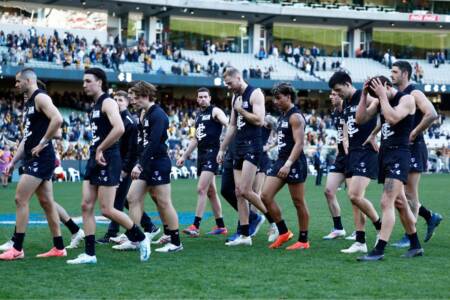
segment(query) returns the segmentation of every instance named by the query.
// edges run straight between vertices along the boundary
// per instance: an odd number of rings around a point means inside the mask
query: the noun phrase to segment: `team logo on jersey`
[[[242,104],[243,109],[244,108],[248,108],[249,106],[249,105],[248,101],[244,101]]]
[[[200,123],[197,128],[196,131],[196,136],[197,140],[201,141],[201,140],[208,135],[205,133],[204,132],[205,128],[206,128],[203,123]]]
[[[288,128],[288,122],[286,121],[282,121],[280,126],[282,127],[280,128]]]
[[[285,144],[284,139],[285,136],[283,132],[282,131],[278,131],[277,137],[277,141],[278,151],[282,150],[280,149],[286,146],[286,142]]]
[[[382,133],[383,140],[386,140],[391,136],[395,134],[395,132],[391,130],[391,126],[386,122],[384,123],[383,123],[381,131]]]
[[[337,142],[340,143],[343,141],[343,130],[342,128],[338,128],[337,133]]]
[[[349,116],[347,121],[347,125],[348,135],[351,137],[359,131],[355,124],[356,124],[355,120],[353,116]]]
[[[238,115],[237,122],[237,129],[240,130],[246,125],[246,123],[243,116],[242,115]]]
[[[149,125],[149,123],[147,119],[145,119],[144,123],[144,127],[148,127]]]
[[[92,118],[99,118],[100,116],[100,111],[98,110],[94,110],[92,113]]]
[[[34,114],[34,106],[32,106],[28,108],[27,112],[28,116],[30,114]]]
[[[211,116],[212,115],[205,115],[203,116],[202,117],[202,121],[205,121],[210,120]]]
[[[351,106],[350,108],[350,112],[352,112],[352,113],[357,111],[357,106]]]

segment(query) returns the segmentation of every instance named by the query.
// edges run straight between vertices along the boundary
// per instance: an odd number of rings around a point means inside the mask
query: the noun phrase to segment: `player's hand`
[[[363,85],[363,91],[362,89],[363,95],[367,96],[369,87],[369,84],[370,78],[366,80]]]
[[[372,145],[373,149],[377,152],[379,152],[379,147],[376,140],[376,136],[370,135],[369,136],[363,144],[363,146],[367,145],[368,144]]]
[[[105,158],[104,159],[103,151],[98,149],[96,151],[95,159],[98,164],[102,166],[106,166],[107,164],[107,162]]]
[[[142,171],[141,167],[138,165],[137,165],[132,169],[131,174],[131,178],[134,179],[138,179]]]
[[[217,153],[217,157],[216,159],[218,164],[222,164],[223,163],[224,153],[223,151],[219,150],[218,155]]]
[[[39,157],[39,153],[46,147],[47,147],[48,143],[48,142],[44,144],[40,143],[31,150],[32,156],[35,157]]]
[[[412,130],[409,137],[409,142],[412,143],[414,142],[417,137],[417,134],[415,130]]]
[[[6,167],[3,173],[8,176],[10,176],[14,169],[14,164],[12,160]]]
[[[290,171],[290,167],[285,165],[284,165],[279,171],[277,175],[280,178],[285,179],[288,175]]]
[[[242,109],[242,98],[240,95],[239,97],[235,97],[237,98],[235,99],[233,108],[238,112]]]
[[[178,167],[182,167],[184,165],[185,159],[182,157],[178,159],[176,163],[176,164]]]
[[[371,82],[370,86],[378,97],[379,98],[387,99],[387,90],[386,86],[382,84],[380,80],[377,78],[376,78]]]

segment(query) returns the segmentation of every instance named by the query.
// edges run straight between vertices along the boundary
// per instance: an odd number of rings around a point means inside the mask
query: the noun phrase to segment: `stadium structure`
[[[141,37],[148,45],[157,43],[165,47],[169,44],[178,56],[175,61],[159,51],[153,57],[151,70],[146,70],[142,61],[121,63],[118,69],[107,68],[110,81],[117,84],[123,82],[142,79],[166,87],[174,94],[186,93],[187,88],[200,86],[217,87],[223,86],[218,70],[214,72],[214,62],[221,68],[228,63],[243,70],[251,83],[264,89],[270,89],[276,81],[285,80],[291,81],[303,97],[323,103],[328,89],[327,81],[335,69],[343,68],[349,72],[356,83],[361,84],[367,77],[375,74],[389,75],[389,64],[396,59],[406,59],[418,67],[416,80],[432,101],[445,110],[449,108],[448,94],[450,90],[450,66],[446,64],[450,39],[450,16],[444,14],[450,9],[449,1],[399,1],[395,0],[343,1],[272,1],[152,0],[146,1],[56,0],[52,1],[0,2],[2,31],[6,34],[15,32],[29,35],[31,30],[38,36],[42,34],[52,34],[56,30],[61,36],[66,32],[86,38],[88,50],[94,38],[103,45],[111,46],[119,44],[125,47],[137,47]],[[63,67],[51,61],[32,59],[25,62],[16,61],[2,65],[2,76],[8,78],[14,75],[23,65],[35,68],[42,79],[53,82],[80,81],[84,62]],[[1,51],[5,60],[9,50],[4,42]],[[212,53],[205,56],[205,48],[213,45]],[[208,63],[212,58],[212,66],[208,72]]]

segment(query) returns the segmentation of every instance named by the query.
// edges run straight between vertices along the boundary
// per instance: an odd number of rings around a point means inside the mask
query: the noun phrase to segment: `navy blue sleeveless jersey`
[[[412,129],[413,129],[414,115],[408,115],[403,119],[396,124],[392,126],[386,121],[382,111],[381,111],[380,115],[381,125],[381,147],[400,146],[409,146],[409,136]],[[401,92],[397,92],[393,99],[388,102],[392,107],[396,107],[399,103],[401,98],[407,94]]]
[[[245,150],[247,149],[256,151],[260,151],[261,143],[261,127],[250,123],[240,114],[236,112],[237,122],[237,132],[235,137],[236,149]],[[255,89],[253,86],[248,85],[244,92],[241,96],[234,96],[237,97],[242,97],[242,108],[248,112],[253,113],[253,107],[250,101],[251,95]]]
[[[143,117],[141,123],[141,133],[143,150],[140,159],[140,163],[143,167],[150,160],[164,157],[168,157],[166,141],[168,140],[167,130],[169,126],[169,120],[167,115],[158,104],[153,104]]]
[[[218,149],[220,146],[220,137],[222,130],[222,124],[218,121],[213,118],[213,112],[214,106],[210,105],[205,110],[201,110],[197,116],[195,125],[196,129],[196,138],[198,142],[198,147],[199,151],[206,149]]]
[[[344,147],[343,142],[344,135],[343,133],[343,129],[345,122],[344,115],[344,111],[342,111],[334,110],[332,114],[332,120],[335,127],[337,131],[337,138],[338,154],[345,155]]]
[[[92,130],[93,138],[91,143],[90,150],[91,154],[95,153],[98,146],[104,141],[107,136],[111,131],[113,127],[109,120],[107,115],[102,111],[102,105],[105,99],[110,98],[109,94],[103,93],[99,98],[94,105],[90,114],[90,122]],[[109,148],[104,151],[105,152],[107,151],[118,150],[119,146],[118,141]]]
[[[128,110],[125,110],[120,113],[125,129],[125,131],[120,140],[120,155],[122,159],[122,170],[128,173],[130,173],[132,169],[135,165],[137,158],[137,139],[138,141],[137,134],[138,130],[136,121]]]
[[[44,90],[37,89],[31,96],[25,104],[24,107],[24,136],[25,144],[24,142],[25,159],[28,159],[32,157],[31,151],[34,147],[38,145],[44,136],[49,126],[50,120],[43,112],[38,112],[36,107],[35,98],[38,94],[42,93],[46,94]],[[51,140],[49,141],[47,146],[40,152],[39,157],[55,157],[54,150]]]
[[[376,115],[366,123],[358,125],[355,120],[356,113],[358,104],[360,100],[361,94],[361,90],[357,90],[348,102],[346,100],[344,111],[344,117],[347,125],[347,129],[349,140],[349,150],[358,149],[363,149],[367,147],[372,147],[371,145],[361,146],[366,140],[376,126],[377,122],[377,117]]]
[[[294,106],[285,114],[280,116],[277,122],[277,133],[278,155],[279,159],[283,160],[288,159],[289,155],[290,155],[295,144],[295,141],[293,135],[292,127],[290,123],[289,124],[289,119],[293,113],[299,113],[304,118],[299,109]]]
[[[413,129],[422,121],[424,114],[417,106],[416,111],[414,118]],[[413,84],[409,84],[405,89],[403,92],[405,94],[410,94],[415,90],[420,90]],[[422,131],[421,133],[417,135],[416,140],[415,138],[414,143],[419,142],[424,142],[424,137]]]

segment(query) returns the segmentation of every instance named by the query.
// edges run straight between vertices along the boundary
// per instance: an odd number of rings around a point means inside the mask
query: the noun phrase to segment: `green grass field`
[[[450,175],[428,175],[423,178],[421,186],[421,197],[426,206],[444,215],[444,219],[432,240],[424,245],[425,257],[409,260],[399,258],[404,251],[389,247],[384,261],[375,263],[360,263],[355,260],[356,255],[343,255],[338,251],[352,243],[344,240],[326,241],[320,239],[333,227],[322,189],[314,186],[312,177],[308,180],[306,194],[311,216],[310,227],[311,249],[301,252],[289,252],[282,249],[269,251],[266,237],[267,223],[253,241],[253,247],[228,248],[224,245],[225,237],[203,236],[193,239],[183,237],[184,251],[171,254],[153,253],[149,262],[141,264],[137,252],[116,252],[107,245],[97,245],[97,265],[70,266],[65,263],[65,259],[38,259],[34,257],[37,253],[47,251],[51,246],[51,238],[47,226],[29,226],[24,247],[26,256],[24,260],[11,262],[0,262],[1,278],[0,298],[18,299],[41,298],[104,298],[329,298],[450,298],[449,272],[450,266],[450,224],[447,220],[449,209]],[[196,200],[195,180],[179,180],[173,183],[173,198],[176,209],[180,212],[194,211]],[[80,197],[81,185],[77,183],[57,183],[55,187],[55,198],[74,216],[80,216]],[[285,188],[277,198],[282,207],[288,226],[298,234],[294,208]],[[0,214],[14,213],[14,185],[0,191]],[[344,225],[349,233],[353,230],[351,208],[344,191],[339,191]],[[226,225],[234,230],[237,217],[226,202],[222,201]],[[380,186],[372,183],[367,194],[379,212]],[[10,238],[14,226],[0,225],[0,243]],[[367,228],[368,246],[373,246],[375,233],[371,225]],[[426,229],[424,220],[420,218],[417,228],[422,241]],[[398,218],[392,240],[399,238],[403,232]],[[203,233],[215,224],[212,217],[202,223]],[[33,198],[30,212],[41,213],[37,200]],[[69,251],[68,257],[72,258],[83,252],[82,248]],[[146,204],[146,211],[154,211],[154,206],[149,199]],[[102,235],[107,228],[98,225],[98,236]],[[64,227],[63,232],[67,243],[71,234]]]

